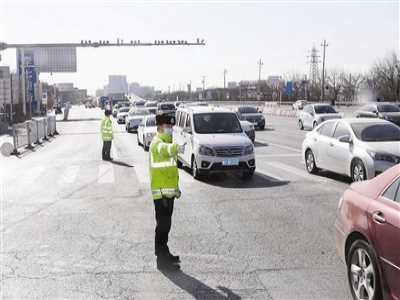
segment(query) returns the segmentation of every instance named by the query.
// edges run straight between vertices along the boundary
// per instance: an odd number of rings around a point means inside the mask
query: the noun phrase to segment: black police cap
[[[156,125],[159,126],[163,125],[164,124],[175,125],[175,116],[173,116],[166,114],[157,114],[156,117]]]

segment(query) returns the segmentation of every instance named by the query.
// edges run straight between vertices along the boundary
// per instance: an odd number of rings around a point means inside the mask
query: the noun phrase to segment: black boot
[[[157,269],[162,270],[172,271],[176,271],[180,269],[180,265],[172,262],[167,256],[158,256],[157,259]]]
[[[176,255],[172,255],[170,252],[168,255],[169,260],[174,263],[180,263],[181,261],[180,262],[180,257]]]

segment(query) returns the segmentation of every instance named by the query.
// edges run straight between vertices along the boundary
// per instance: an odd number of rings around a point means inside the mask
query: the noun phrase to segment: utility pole
[[[206,97],[205,92],[205,78],[207,77],[203,76],[202,77],[202,87],[203,93],[202,91],[203,96],[203,100],[206,98],[205,95]]]
[[[225,68],[223,74],[224,75],[224,79],[223,92],[223,100],[226,100],[226,79],[227,71]]]
[[[323,47],[323,58],[322,75],[321,92],[321,101],[324,102],[325,98],[325,67],[326,51],[326,47],[329,45],[326,43],[326,39],[325,41],[324,39],[323,44],[321,44],[321,47]]]
[[[264,64],[261,59],[261,57],[257,63],[259,67],[258,86],[258,95],[260,98],[261,90],[261,71],[262,67]]]
[[[223,73],[224,77],[224,85],[223,86],[225,91],[226,87],[226,79],[227,71],[225,68]]]

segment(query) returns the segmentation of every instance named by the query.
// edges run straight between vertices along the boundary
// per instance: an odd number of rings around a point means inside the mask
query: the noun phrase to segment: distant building
[[[95,91],[95,95],[96,97],[100,97],[105,96],[105,92],[104,88],[102,89],[98,89]]]
[[[127,77],[124,75],[109,75],[109,78],[107,88],[107,94],[122,93],[127,94],[128,92],[128,86]]]
[[[227,87],[230,88],[236,88],[238,85],[238,83],[233,81],[229,81],[231,82],[228,82]]]
[[[79,89],[75,87],[74,87],[73,83],[58,83],[57,86],[58,91],[57,95],[61,102],[62,103],[70,102],[72,104],[77,104],[82,102],[86,100],[87,96],[87,90],[85,89]]]
[[[138,83],[136,82],[134,82],[129,84],[129,92],[130,94],[134,94],[140,97],[152,97],[156,94],[155,89],[153,86],[142,86]]]
[[[66,91],[70,91],[74,89],[74,84],[72,83],[58,83],[57,86],[58,90],[62,92]]]

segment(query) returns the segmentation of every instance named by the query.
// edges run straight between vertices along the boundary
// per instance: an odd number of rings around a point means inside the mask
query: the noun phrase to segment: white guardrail
[[[19,154],[18,149],[22,147],[25,147],[32,150],[34,144],[40,144],[45,141],[52,137],[58,133],[56,129],[56,116],[48,116],[46,117],[33,119],[20,124],[13,124],[13,154]]]

